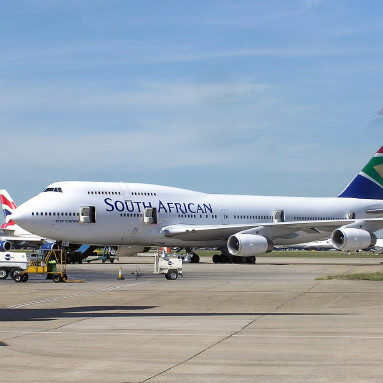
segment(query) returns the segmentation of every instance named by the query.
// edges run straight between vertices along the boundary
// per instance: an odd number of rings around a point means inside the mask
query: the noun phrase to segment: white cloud
[[[109,167],[121,172],[130,167],[160,170],[187,167],[224,167],[253,170],[254,168],[271,167],[275,170],[316,171],[319,167],[304,162],[309,155],[309,138],[298,122],[311,116],[317,107],[305,104],[284,103],[275,95],[279,93],[278,87],[271,84],[261,84],[251,81],[241,81],[206,83],[193,83],[182,80],[167,81],[145,81],[135,85],[131,90],[125,92],[105,89],[99,92],[86,86],[75,89],[67,87],[50,87],[15,89],[2,88],[0,95],[0,111],[3,117],[2,124],[6,130],[6,113],[16,115],[22,111],[24,119],[13,124],[13,139],[16,144],[12,148],[13,166],[19,169],[71,169],[74,173],[80,169],[98,169],[106,172]],[[40,117],[29,123],[27,113],[37,112]],[[64,109],[70,117],[61,122],[59,117]],[[53,114],[53,127],[45,118],[46,113]],[[108,119],[112,121],[115,116],[122,120],[116,125],[107,123]],[[100,111],[104,112],[102,121],[97,121]],[[270,156],[270,148],[275,148],[276,156]],[[298,146],[295,137],[300,137]]]
[[[248,97],[253,93],[259,96],[267,91],[272,86],[268,84],[260,84],[248,81],[238,81],[214,83],[195,83],[174,80],[172,81],[143,81],[138,84],[131,84],[131,88],[125,91],[94,87],[90,84],[83,83],[75,88],[64,85],[32,87],[24,86],[19,88],[4,86],[0,87],[0,108],[69,108],[103,108],[107,109],[140,108],[163,108],[182,107],[197,104],[230,102],[239,97]]]
[[[202,41],[192,44],[187,41],[167,42],[152,40],[144,41],[122,40],[70,43],[62,43],[31,47],[22,45],[16,46],[3,46],[3,53],[0,58],[0,67],[9,69],[16,65],[36,71],[81,70],[92,68],[106,68],[123,67],[140,64],[168,63],[167,64],[204,62],[213,60],[259,58],[289,58],[346,57],[356,55],[365,55],[376,54],[379,48],[374,45],[356,44],[347,45],[331,41],[332,37],[337,38],[370,30],[381,29],[381,26],[358,26],[354,27],[335,25],[326,25],[326,27],[319,26],[308,41],[300,40],[278,45],[274,43],[253,43],[239,48],[228,45],[224,48],[219,48],[216,41]]]

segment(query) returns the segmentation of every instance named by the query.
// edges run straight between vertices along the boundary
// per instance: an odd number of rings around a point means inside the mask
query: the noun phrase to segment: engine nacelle
[[[333,245],[336,249],[348,251],[351,250],[360,250],[368,248],[375,245],[377,240],[376,236],[372,233],[365,230],[352,228],[339,228],[334,231],[331,238]]]
[[[272,251],[274,247],[273,242],[263,236],[250,234],[236,234],[229,237],[227,244],[228,252],[234,256],[239,256],[248,257],[266,253]]]
[[[10,242],[6,241],[0,241],[0,251],[8,251],[12,248],[12,244]]]
[[[46,251],[53,250],[57,250],[59,247],[57,243],[44,243],[40,248],[40,250]]]

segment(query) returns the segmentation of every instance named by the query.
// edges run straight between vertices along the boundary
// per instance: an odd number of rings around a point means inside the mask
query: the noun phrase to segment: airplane
[[[324,240],[314,241],[303,243],[287,246],[282,246],[277,249],[281,250],[318,250],[316,251],[323,250],[334,250],[334,247],[331,241],[331,238],[328,238]]]
[[[308,197],[287,197],[209,194],[183,189],[157,185],[136,183],[94,182],[77,181],[55,182],[47,187],[40,193],[17,208],[11,215],[12,220],[25,229],[37,235],[52,238],[57,241],[104,246],[116,245],[196,248],[201,247],[217,248],[222,252],[214,257],[213,262],[226,262],[236,257],[246,257],[249,263],[255,263],[257,255],[269,252],[277,245],[290,245],[330,238],[335,248],[347,251],[372,247],[376,242],[375,232],[383,227],[383,145],[362,170],[337,197],[324,198]]]
[[[374,250],[381,251],[383,248],[383,239],[377,239],[377,241],[374,247]]]
[[[7,190],[1,188],[0,193],[0,199],[5,219],[5,223],[1,225],[0,240],[0,251],[8,251],[12,248],[23,248],[28,247],[45,250],[49,250],[56,247],[56,241],[51,239],[35,235],[23,229],[14,222],[10,217],[17,208],[17,206]],[[77,262],[81,263],[83,259],[92,254],[98,248],[95,246],[89,246],[83,249],[79,249],[81,245],[68,244],[67,261],[72,263]],[[128,246],[120,246],[113,249],[113,253],[118,256],[133,255],[139,252],[145,252],[149,250],[148,248]]]
[[[333,245],[331,239],[332,238],[329,238],[325,240],[315,241],[299,244],[288,246],[283,246],[278,249],[280,250],[284,249],[291,250],[312,250],[321,251],[332,250],[336,250]],[[375,251],[383,248],[383,239],[377,238],[375,245],[371,247],[364,249],[360,249],[358,250],[371,251]]]
[[[23,229],[14,222],[10,217],[13,211],[17,209],[17,206],[9,194],[6,190],[2,189],[0,192],[0,200],[2,207],[5,219],[5,223],[1,224],[0,245],[0,251],[9,251],[12,247],[25,246],[35,247],[39,247],[45,243],[45,239],[31,233]]]

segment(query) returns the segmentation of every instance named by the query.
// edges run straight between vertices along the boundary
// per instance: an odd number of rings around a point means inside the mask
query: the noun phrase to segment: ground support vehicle
[[[178,278],[178,275],[183,275],[182,266],[182,260],[177,257],[170,256],[162,257],[157,253],[154,259],[154,274],[164,274],[166,279],[170,280],[174,280]]]
[[[19,272],[24,272],[28,267],[28,258],[26,253],[22,252],[0,252],[0,279],[6,279],[10,274],[13,278],[14,273]]]
[[[63,247],[66,251],[66,263],[68,264],[73,263],[71,264],[79,263],[79,264],[83,263],[83,261],[87,260],[88,262],[89,257],[97,254],[95,253],[99,247],[91,245],[82,245],[77,248],[73,248],[73,245],[68,247]]]
[[[66,282],[68,279],[66,272],[66,266],[65,255],[62,250],[50,250],[46,252],[41,252],[34,254],[30,254],[29,259],[28,266],[26,270],[17,271],[13,273],[13,279],[17,282],[27,282],[29,274],[43,274],[47,275],[47,279],[50,276],[54,283],[62,282]]]
[[[114,263],[114,261],[118,261],[119,259],[120,258],[116,255],[116,251],[111,247],[104,247],[102,254],[95,257],[88,257],[86,260],[87,263],[91,263],[89,262],[100,260],[104,263],[107,261],[111,262],[109,263]]]

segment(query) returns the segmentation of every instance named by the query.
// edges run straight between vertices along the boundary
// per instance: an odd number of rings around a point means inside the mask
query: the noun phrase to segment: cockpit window
[[[46,192],[61,192],[61,193],[63,192],[61,187],[56,187],[54,188],[51,187],[47,188],[43,191]]]

